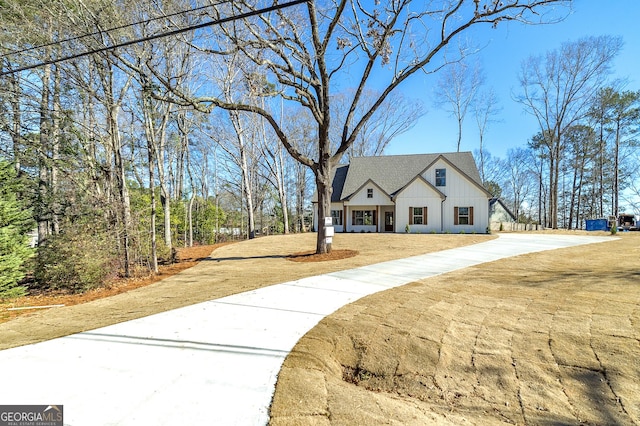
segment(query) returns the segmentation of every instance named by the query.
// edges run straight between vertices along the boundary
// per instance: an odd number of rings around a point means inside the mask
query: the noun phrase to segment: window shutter
[[[469,225],[473,225],[474,223],[474,216],[473,207],[469,207]]]
[[[458,215],[459,215],[458,211],[458,207],[454,207],[454,225],[458,225],[459,224],[459,220]]]
[[[413,223],[413,207],[409,207],[409,225],[412,225]]]
[[[423,223],[424,225],[428,225],[427,215],[428,209],[426,206],[424,207],[423,208]]]
[[[377,210],[374,210],[373,213],[373,225],[376,226],[377,226]]]
[[[352,213],[352,226],[354,226],[356,221],[355,220],[355,210],[353,210]]]

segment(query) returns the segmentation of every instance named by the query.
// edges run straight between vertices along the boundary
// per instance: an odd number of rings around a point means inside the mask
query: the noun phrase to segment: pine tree
[[[17,197],[17,193],[21,186],[17,179],[14,167],[8,162],[0,159],[0,298],[16,297],[24,294],[25,289],[18,284],[25,275],[24,264],[32,256],[33,251],[27,244],[28,237],[26,233],[34,225],[31,213]]]

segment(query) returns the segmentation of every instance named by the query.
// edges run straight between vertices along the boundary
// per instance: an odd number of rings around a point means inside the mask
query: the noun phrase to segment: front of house
[[[350,164],[338,166],[334,172],[331,209],[335,232],[454,233],[486,233],[489,223],[489,205],[490,193],[483,188],[475,162],[470,152],[368,157],[353,158]],[[318,227],[317,208],[317,198],[314,197],[314,227]]]

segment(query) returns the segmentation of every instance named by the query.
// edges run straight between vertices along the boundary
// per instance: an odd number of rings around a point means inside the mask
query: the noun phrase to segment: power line
[[[89,55],[103,52],[143,42],[171,36],[183,33],[188,31],[195,30],[215,25],[219,25],[237,20],[243,19],[265,13],[278,10],[308,2],[314,0],[294,0],[283,4],[278,4],[265,8],[222,19],[207,22],[200,24],[177,29],[175,30],[117,44],[112,46],[108,46],[60,58],[53,59],[7,71],[0,72],[0,77],[40,67],[78,58]]]
[[[151,18],[138,22],[126,24],[119,26],[86,34],[65,39],[51,42],[20,50],[8,52],[0,55],[0,59],[12,55],[20,54],[43,48],[78,40],[85,38],[131,27],[138,25],[146,24],[155,21],[189,13],[232,2],[232,0],[226,0],[218,3],[199,7],[163,15],[155,18]]]

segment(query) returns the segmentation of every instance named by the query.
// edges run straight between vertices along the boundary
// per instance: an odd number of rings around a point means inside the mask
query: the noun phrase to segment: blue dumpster
[[[586,221],[586,230],[589,231],[608,231],[608,223],[607,219],[589,219],[587,220]]]

